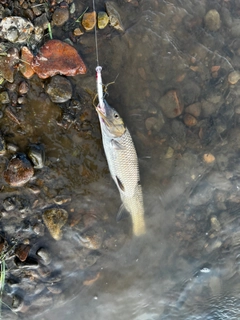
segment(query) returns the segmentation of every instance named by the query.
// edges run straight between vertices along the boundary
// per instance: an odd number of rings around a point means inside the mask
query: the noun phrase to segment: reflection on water
[[[234,70],[238,72],[240,55],[240,4],[238,0],[222,1],[173,1],[116,1],[121,9],[125,32],[106,31],[98,32],[100,63],[103,67],[104,82],[110,82],[119,74],[116,84],[110,87],[108,101],[122,115],[132,134],[139,157],[146,212],[147,234],[139,239],[132,239],[130,218],[116,224],[115,215],[120,204],[118,192],[110,179],[101,145],[97,116],[89,116],[93,129],[90,135],[83,130],[76,130],[73,124],[68,130],[54,129],[58,111],[46,103],[39,112],[41,96],[37,99],[34,91],[29,99],[32,104],[31,112],[39,114],[34,123],[35,133],[47,147],[49,181],[54,178],[54,187],[46,182],[45,196],[55,197],[59,193],[71,194],[73,200],[67,209],[71,210],[72,226],[77,228],[66,228],[64,238],[58,245],[52,244],[56,270],[61,269],[64,276],[62,298],[67,301],[62,307],[56,297],[56,305],[60,304],[59,308],[48,310],[44,316],[45,320],[62,319],[100,319],[143,320],[178,319],[197,320],[240,319],[239,272],[240,261],[239,196],[239,161],[240,139],[239,120],[240,84],[228,77]],[[94,227],[103,244],[91,253],[83,247],[77,235],[85,233],[85,228],[76,222],[75,212],[90,212],[97,222]],[[95,54],[89,54],[82,41],[90,71],[88,76],[74,78],[77,93],[83,94],[85,87],[94,90]],[[207,22],[207,13],[212,9],[216,10],[214,21]],[[90,112],[91,98],[86,105],[82,104],[83,111]],[[89,267],[89,282],[87,282],[83,267]],[[27,143],[24,137],[18,143],[24,147]],[[44,132],[41,127],[44,122],[48,123]],[[92,39],[89,45],[94,49],[94,39]],[[82,220],[87,226],[89,217]],[[101,9],[104,1],[96,5]],[[84,34],[85,39],[92,34]],[[176,109],[181,111],[176,117]]]

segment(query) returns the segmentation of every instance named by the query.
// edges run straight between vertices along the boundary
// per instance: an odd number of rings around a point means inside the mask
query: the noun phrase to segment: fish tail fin
[[[137,214],[135,215],[131,215],[132,217],[133,230],[133,234],[136,236],[140,236],[146,233],[146,228],[145,224],[144,215],[141,215]]]

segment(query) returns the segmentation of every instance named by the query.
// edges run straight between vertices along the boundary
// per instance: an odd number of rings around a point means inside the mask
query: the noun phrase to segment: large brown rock
[[[32,69],[37,73],[40,78],[44,79],[55,75],[60,74],[68,76],[74,76],[78,74],[86,74],[86,67],[83,61],[79,55],[75,48],[68,44],[59,40],[49,40],[40,48],[39,52],[32,62]]]

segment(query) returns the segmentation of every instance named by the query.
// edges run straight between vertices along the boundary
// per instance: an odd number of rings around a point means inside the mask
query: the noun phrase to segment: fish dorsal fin
[[[124,192],[125,190],[124,186],[119,178],[116,176],[117,183],[119,188]]]
[[[124,204],[121,204],[120,208],[119,209],[117,214],[116,221],[118,222],[123,219],[127,217],[128,216],[128,212],[125,207]]]
[[[111,141],[112,148],[116,150],[120,150],[124,149],[122,145],[117,141],[113,139]]]

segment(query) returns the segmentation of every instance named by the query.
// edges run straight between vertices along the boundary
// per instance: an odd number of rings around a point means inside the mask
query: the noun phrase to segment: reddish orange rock
[[[21,59],[22,61],[19,68],[24,77],[28,79],[32,77],[34,73],[34,72],[31,66],[33,59],[33,55],[30,50],[26,47],[24,45],[21,50]]]
[[[32,66],[33,70],[37,73],[40,78],[44,79],[55,75],[60,74],[68,76],[74,76],[78,74],[86,74],[86,67],[83,61],[79,55],[75,48],[68,44],[59,40],[50,40],[41,47],[39,52],[32,62]]]

